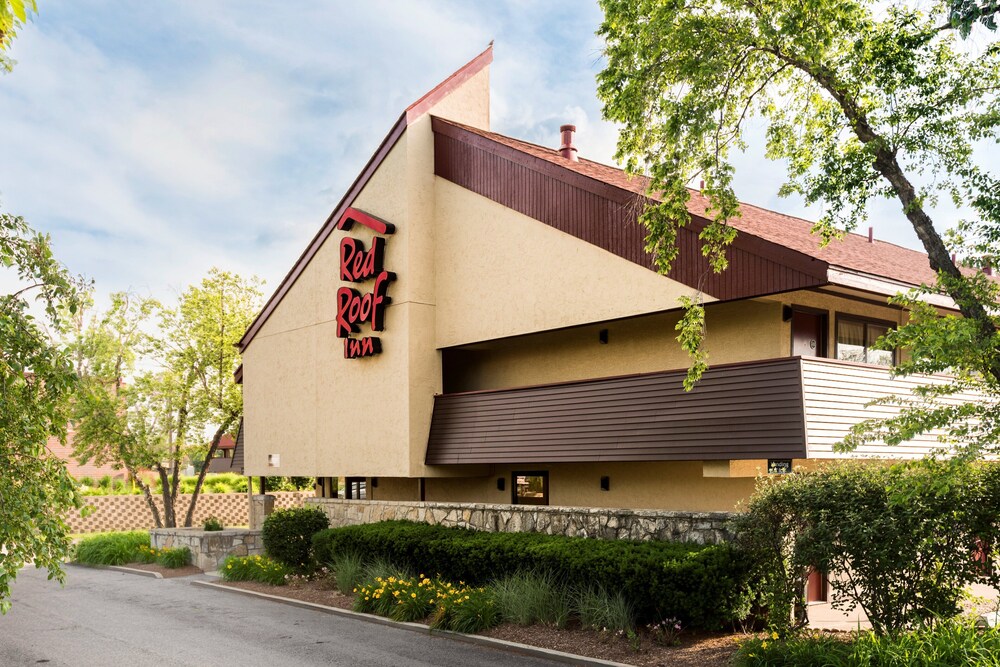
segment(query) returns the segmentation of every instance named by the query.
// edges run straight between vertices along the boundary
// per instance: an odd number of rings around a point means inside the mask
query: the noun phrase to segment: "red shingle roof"
[[[819,237],[810,233],[813,222],[744,203],[741,206],[741,218],[729,222],[740,231],[789,248],[838,267],[915,285],[935,282],[935,273],[931,270],[926,254],[883,241],[868,242],[867,236],[849,233],[841,240],[833,240],[824,248],[819,247]],[[445,122],[614,187],[642,195],[646,193],[648,178],[642,176],[630,177],[621,169],[584,159],[574,162],[561,157],[556,150],[450,121]],[[707,200],[700,192],[693,190],[687,208],[694,215],[706,217]]]

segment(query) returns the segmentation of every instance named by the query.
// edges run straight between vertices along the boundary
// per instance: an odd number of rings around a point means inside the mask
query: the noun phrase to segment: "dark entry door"
[[[826,317],[822,314],[797,311],[793,311],[791,323],[792,356],[825,356],[824,344],[825,340]]]

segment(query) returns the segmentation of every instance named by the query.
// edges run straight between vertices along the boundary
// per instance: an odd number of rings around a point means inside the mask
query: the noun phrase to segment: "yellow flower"
[[[771,634],[772,641],[773,640],[777,640],[779,637],[778,633],[775,631],[774,630]]]
[[[411,593],[411,598],[416,598],[416,594],[415,593]]]
[[[768,645],[767,641],[765,640],[766,641],[762,641],[761,646],[762,649],[766,649]]]

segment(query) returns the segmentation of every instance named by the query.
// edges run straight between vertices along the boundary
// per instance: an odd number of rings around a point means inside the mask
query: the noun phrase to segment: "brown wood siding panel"
[[[244,470],[244,454],[245,450],[244,439],[244,425],[242,417],[241,419],[231,461],[231,471],[243,474]]]
[[[797,458],[805,456],[800,359],[786,359],[711,368],[692,392],[683,392],[681,370],[514,389],[441,395],[436,397],[426,459],[428,465],[468,463],[533,463],[556,462]]]
[[[491,151],[487,140],[477,136],[463,140],[463,131],[450,126],[446,134],[435,125],[435,174],[460,186],[646,268],[653,268],[653,257],[645,251],[645,230],[636,220],[645,200],[634,194],[606,186],[598,193],[554,176],[558,166],[525,154],[504,157],[501,151]],[[743,233],[728,253],[731,268],[721,274],[714,273],[702,253],[698,236],[706,221],[695,216],[690,225],[678,231],[678,256],[668,277],[701,290],[719,300],[732,300],[825,284],[825,266],[804,271],[752,250],[761,245]]]

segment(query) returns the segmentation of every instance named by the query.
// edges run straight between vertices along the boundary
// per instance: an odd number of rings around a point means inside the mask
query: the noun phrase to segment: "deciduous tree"
[[[176,506],[182,464],[194,455],[202,461],[193,496],[184,511],[183,525],[190,526],[207,469],[223,435],[233,432],[242,414],[242,394],[232,375],[240,363],[235,344],[258,311],[260,295],[257,279],[248,280],[214,268],[201,283],[187,288],[173,308],[166,308],[154,301],[125,294],[113,295],[111,309],[78,335],[73,349],[79,350],[82,387],[77,404],[76,453],[84,460],[115,463],[128,469],[142,489],[157,526],[173,527],[181,523]],[[151,487],[140,476],[142,470],[152,470],[160,480],[163,511],[162,517],[153,499]]]
[[[616,156],[630,172],[646,172],[658,200],[647,207],[639,219],[648,229],[647,246],[664,272],[676,257],[676,232],[690,221],[688,183],[702,177],[710,222],[701,234],[704,251],[716,271],[726,270],[727,250],[737,233],[729,223],[741,214],[733,185],[732,151],[746,146],[747,120],[755,116],[765,125],[767,157],[784,162],[788,178],[779,193],[800,195],[808,204],[822,203],[824,212],[814,228],[818,243],[829,243],[866,219],[869,202],[879,198],[895,200],[922,243],[938,281],[898,300],[914,310],[913,324],[886,338],[884,345],[909,345],[913,355],[898,372],[956,371],[960,381],[947,388],[927,389],[902,419],[882,426],[880,434],[899,441],[922,429],[951,424],[960,437],[970,419],[984,423],[979,434],[998,432],[997,398],[1000,394],[1000,357],[994,315],[998,310],[995,283],[973,270],[1000,257],[1000,181],[977,157],[976,146],[994,144],[1000,125],[1000,45],[961,39],[981,18],[988,29],[997,7],[979,4],[976,11],[939,0],[922,6],[861,0],[601,0],[606,17],[599,31],[606,41],[607,66],[597,77],[606,117],[622,125]],[[701,343],[704,311],[694,299],[679,324],[682,342],[693,358],[688,385],[697,379],[707,363]],[[940,196],[971,209],[972,217],[948,236],[931,215]],[[925,402],[974,386],[989,398],[955,411]],[[947,293],[963,317],[941,317],[920,298],[929,292]],[[951,253],[966,255],[965,268]]]
[[[0,612],[6,612],[10,605],[10,586],[20,568],[31,563],[48,569],[49,578],[64,579],[61,565],[69,546],[66,514],[81,505],[63,463],[45,447],[50,436],[65,439],[68,420],[68,400],[76,380],[69,358],[54,343],[50,331],[63,327],[65,315],[76,310],[79,284],[52,255],[49,237],[33,231],[22,218],[0,213],[0,278],[15,278],[17,287],[7,293],[0,293]]]

